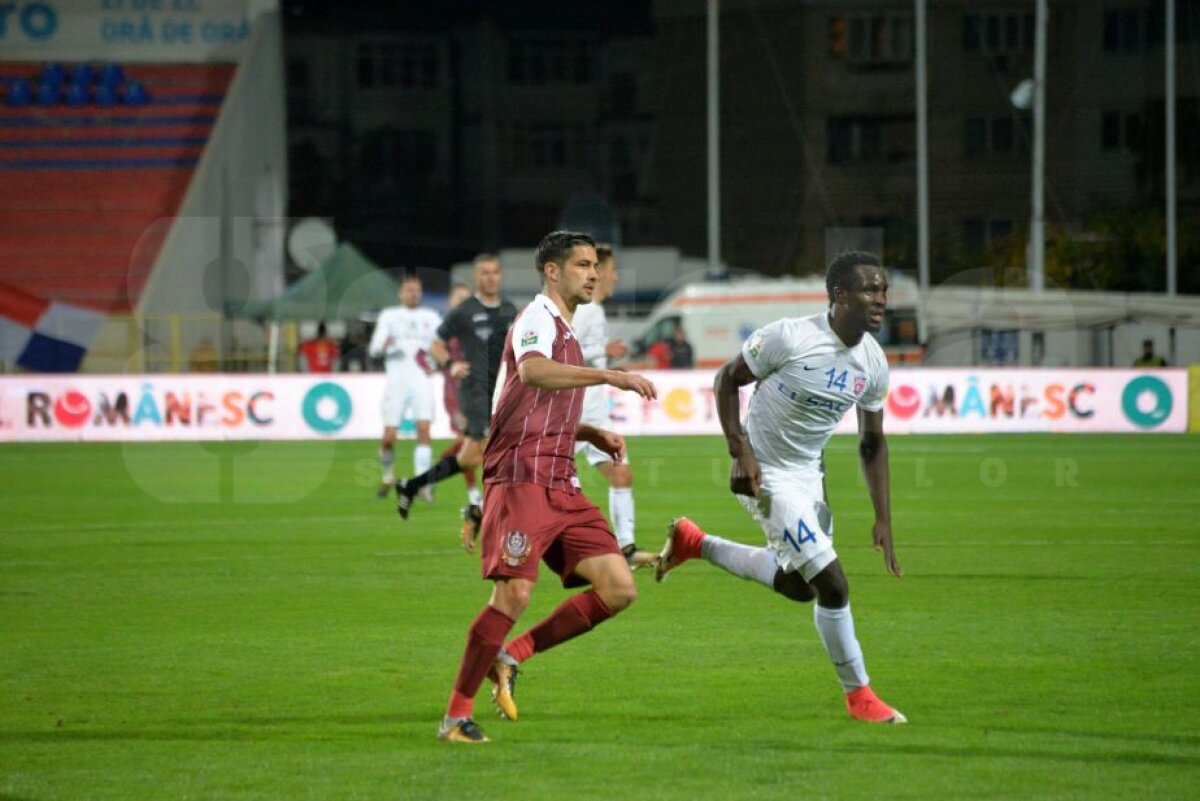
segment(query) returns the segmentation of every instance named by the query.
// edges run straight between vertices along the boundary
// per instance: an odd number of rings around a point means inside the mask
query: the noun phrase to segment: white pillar
[[[707,7],[707,219],[709,275],[721,277],[724,273],[721,263],[720,216],[720,195],[719,86],[719,0],[708,0]]]
[[[929,250],[929,201],[928,168],[927,89],[926,66],[927,61],[926,38],[926,0],[915,0],[915,62],[917,158],[917,226],[918,248],[918,275],[920,290],[928,291],[930,279]]]
[[[1044,217],[1045,106],[1046,57],[1048,13],[1047,0],[1037,0],[1034,77],[1033,140],[1031,213],[1027,266],[1029,286],[1036,293],[1042,292],[1044,287],[1044,254],[1045,250]]]
[[[1174,296],[1177,291],[1176,178],[1175,71],[1176,54],[1175,35],[1175,0],[1166,0],[1165,63],[1165,169],[1166,219],[1166,291],[1169,296]]]

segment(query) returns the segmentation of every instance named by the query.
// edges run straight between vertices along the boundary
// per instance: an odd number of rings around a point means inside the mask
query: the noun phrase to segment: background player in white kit
[[[875,514],[873,543],[884,554],[886,569],[896,577],[902,575],[893,550],[890,516],[888,456],[882,425],[888,378],[886,357],[871,333],[881,329],[889,283],[876,255],[852,252],[839,255],[828,268],[826,280],[831,310],[811,317],[782,319],[757,330],[745,343],[741,354],[720,368],[714,387],[718,412],[732,459],[731,489],[767,535],[768,547],[754,548],[706,533],[686,517],[675,520],[656,569],[656,579],[690,558],[703,558],[744,579],[755,580],[790,599],[803,602],[816,598],[813,621],[845,692],[850,716],[872,722],[905,723],[905,716],[879,699],[871,689],[850,611],[848,582],[832,545],[833,519],[824,494],[822,451],[845,412],[857,405],[860,436],[860,456]],[[738,388],[757,381],[743,431],[739,421]]]
[[[417,443],[413,455],[414,472],[420,473],[430,468],[431,460],[430,425],[434,410],[433,392],[426,367],[418,358],[418,354],[427,351],[442,318],[431,309],[420,306],[422,298],[422,284],[416,276],[408,276],[403,281],[397,293],[402,305],[386,308],[381,312],[368,347],[370,356],[384,359],[387,381],[382,407],[384,429],[380,447],[381,483],[377,496],[385,499],[394,483],[394,446],[397,430],[407,409],[416,422]],[[432,501],[432,490],[423,497]]]
[[[591,302],[577,306],[572,324],[580,343],[587,366],[607,370],[609,359],[620,359],[628,353],[628,348],[619,340],[610,341],[607,319],[602,303],[612,295],[618,277],[612,246],[600,244],[596,245],[597,262],[597,279]],[[613,457],[590,443],[580,440],[575,445],[576,455],[583,451],[589,464],[596,468],[609,484],[609,515],[618,544],[633,568],[651,565],[657,558],[656,554],[637,550],[635,542],[635,520],[632,471],[628,461],[614,462]],[[582,417],[582,424],[604,429],[610,426],[606,385],[597,385],[586,389]]]

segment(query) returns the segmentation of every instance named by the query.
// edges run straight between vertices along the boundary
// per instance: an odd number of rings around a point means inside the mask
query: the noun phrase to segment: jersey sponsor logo
[[[514,530],[507,533],[503,538],[501,560],[510,567],[519,567],[526,561],[529,555],[530,547],[528,536],[522,532]]]
[[[823,409],[834,412],[840,413],[844,413],[849,410],[852,404],[846,403],[842,403],[830,398],[824,398],[816,396],[809,396],[804,399],[804,404],[811,408]]]
[[[533,331],[524,333],[520,340],[520,344],[523,348],[537,344],[538,340],[538,334]]]
[[[800,391],[793,390],[780,381],[775,385],[780,394],[794,402],[815,409],[822,409],[843,414],[851,408],[852,403],[844,403],[834,398],[810,395]]]
[[[491,336],[493,329],[489,325],[484,327],[476,327],[475,332],[478,339],[486,342]]]

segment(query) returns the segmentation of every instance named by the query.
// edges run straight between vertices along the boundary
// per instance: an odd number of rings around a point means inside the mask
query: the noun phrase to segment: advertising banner
[[[200,375],[44,376],[31,374],[0,377],[0,441],[105,441],[375,439],[382,431],[381,405],[385,383],[383,374],[281,375]],[[1150,433],[1186,431],[1188,418],[1188,383],[1185,369],[1127,370],[894,369],[884,416],[888,433],[1109,432]],[[658,387],[659,399],[651,402],[606,387],[612,429],[625,434],[720,434],[710,370],[646,372]],[[438,439],[453,437],[441,405],[442,378],[433,376],[436,414],[431,433]],[[848,413],[837,430],[851,433],[857,428],[855,414]],[[413,420],[400,421],[401,436],[412,436]],[[752,391],[747,387],[742,399],[744,408]]]
[[[87,60],[174,62],[236,61],[251,34],[253,5],[252,0],[20,0],[0,3],[0,59],[12,61],[83,61]]]

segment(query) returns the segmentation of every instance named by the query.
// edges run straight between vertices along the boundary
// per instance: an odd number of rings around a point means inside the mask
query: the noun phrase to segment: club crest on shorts
[[[513,530],[504,535],[502,546],[502,562],[511,567],[519,567],[525,562],[529,554],[529,540],[526,534],[517,530]]]
[[[867,382],[867,376],[860,374],[854,376],[853,389],[854,395],[861,395],[864,390],[865,390]]]

